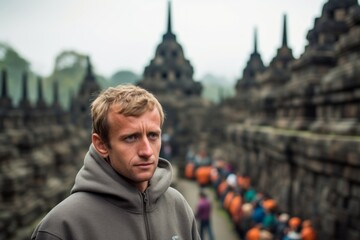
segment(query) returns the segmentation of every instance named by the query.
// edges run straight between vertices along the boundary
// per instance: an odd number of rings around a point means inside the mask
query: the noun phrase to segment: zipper
[[[142,194],[143,202],[143,213],[145,225],[146,235],[146,239],[148,240],[152,239],[150,237],[150,232],[149,223],[147,215],[147,210],[146,212],[148,199],[147,196],[147,195],[144,191],[144,193],[140,193]]]

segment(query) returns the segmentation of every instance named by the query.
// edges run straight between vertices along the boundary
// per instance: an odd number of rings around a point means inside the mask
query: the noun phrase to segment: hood
[[[142,193],[130,182],[125,178],[116,172],[98,153],[91,143],[89,150],[84,159],[84,164],[78,173],[75,179],[75,183],[71,191],[71,195],[78,192],[86,192],[101,195],[111,202],[118,206],[129,210],[130,211],[142,211],[143,201]],[[170,186],[172,179],[172,168],[170,163],[166,159],[159,158],[158,165],[156,170],[145,193],[148,199],[148,209],[150,210],[154,207],[157,200]]]

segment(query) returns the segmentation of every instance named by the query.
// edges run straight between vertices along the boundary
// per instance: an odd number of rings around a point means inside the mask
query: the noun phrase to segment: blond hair
[[[92,133],[97,133],[106,144],[110,146],[109,141],[109,125],[107,120],[108,114],[110,107],[116,104],[121,107],[120,108],[119,114],[123,114],[125,116],[140,116],[145,112],[149,110],[157,109],[160,115],[161,126],[163,125],[165,116],[161,105],[154,95],[144,89],[137,86],[131,85],[119,85],[115,87],[110,87],[100,93],[92,103],[91,106],[92,128]]]

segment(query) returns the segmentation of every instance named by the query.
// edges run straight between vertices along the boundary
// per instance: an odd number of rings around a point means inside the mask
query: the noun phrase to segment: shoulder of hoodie
[[[72,218],[68,216],[76,216],[80,209],[82,209],[82,211],[93,210],[96,205],[99,201],[103,202],[100,197],[94,194],[85,193],[81,192],[70,195],[51,209],[51,210],[43,219],[42,223],[47,222],[63,222],[61,221],[72,219]]]
[[[169,197],[171,201],[175,202],[174,203],[177,207],[181,207],[181,206],[187,210],[192,212],[192,210],[189,204],[183,195],[176,189],[172,187],[169,187],[165,195]]]

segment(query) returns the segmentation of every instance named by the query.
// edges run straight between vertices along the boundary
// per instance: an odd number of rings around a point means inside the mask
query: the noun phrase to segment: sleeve
[[[196,219],[194,218],[193,217],[192,232],[192,239],[195,240],[201,240],[198,230],[197,225]]]
[[[47,232],[40,231],[39,232],[36,228],[31,237],[31,240],[62,240],[62,239],[52,234]]]

